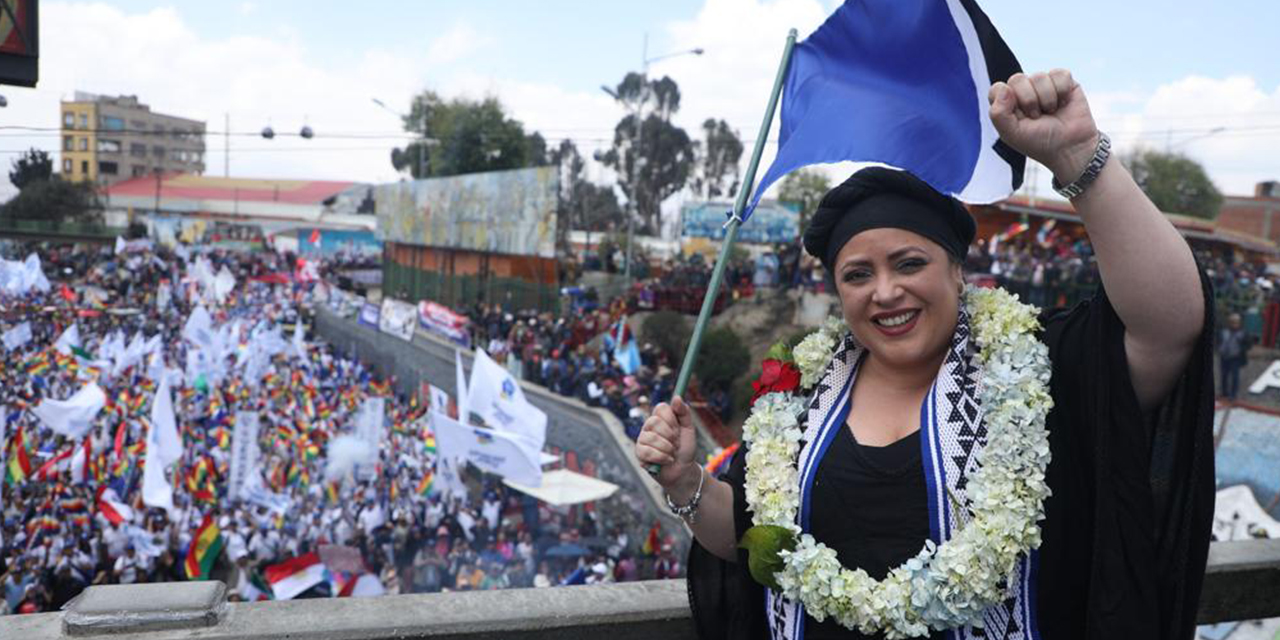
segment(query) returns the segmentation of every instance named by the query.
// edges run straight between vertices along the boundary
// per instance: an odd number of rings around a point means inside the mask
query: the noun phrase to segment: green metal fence
[[[558,313],[560,301],[559,291],[556,285],[529,282],[521,279],[492,277],[484,278],[474,275],[463,275],[453,276],[406,266],[388,260],[384,262],[382,290],[385,296],[411,301],[430,300],[452,307],[467,307],[479,301],[490,303],[500,303],[511,309],[536,309]]]
[[[17,234],[27,236],[34,236],[45,235],[53,237],[65,236],[87,238],[111,239],[126,234],[126,229],[119,227],[111,227],[95,223],[67,222],[47,220],[20,219],[0,217],[0,234]]]

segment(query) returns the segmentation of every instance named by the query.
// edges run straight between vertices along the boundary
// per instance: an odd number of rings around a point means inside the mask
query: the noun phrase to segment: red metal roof
[[[196,200],[217,200],[251,202],[277,202],[291,204],[316,204],[343,191],[357,183],[342,181],[291,180],[236,178],[226,178],[174,173],[162,175],[160,189],[162,198],[182,198]],[[155,197],[157,190],[156,176],[145,176],[124,181],[106,188],[107,197],[127,196],[140,197]]]

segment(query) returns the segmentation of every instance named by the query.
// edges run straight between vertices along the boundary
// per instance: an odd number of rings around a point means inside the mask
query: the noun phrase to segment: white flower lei
[[[878,582],[861,569],[849,570],[840,564],[836,552],[800,530],[796,523],[799,500],[798,457],[802,435],[797,417],[807,408],[798,394],[772,393],[759,398],[743,427],[743,440],[750,445],[746,461],[746,497],[755,524],[783,527],[799,538],[793,550],[778,551],[784,568],[773,576],[785,597],[802,602],[810,615],[820,621],[830,616],[843,626],[867,634],[882,632],[890,639],[924,636],[929,632],[967,625],[982,626],[983,611],[1009,597],[1001,583],[1012,575],[1020,556],[1041,545],[1039,522],[1044,517],[1043,500],[1051,493],[1044,478],[1050,455],[1045,419],[1053,403],[1048,391],[1050,372],[1047,347],[1036,338],[1036,309],[1003,290],[967,288],[965,300],[971,312],[971,325],[984,375],[979,400],[984,408],[988,439],[969,482],[970,520],[941,546],[927,540],[921,552]],[[792,356],[801,372],[801,388],[807,388],[819,381],[846,329],[842,320],[833,317],[794,348]]]

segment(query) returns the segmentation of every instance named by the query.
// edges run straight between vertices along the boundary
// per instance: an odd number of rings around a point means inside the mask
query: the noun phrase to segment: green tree
[[[708,119],[703,124],[704,140],[696,145],[697,173],[693,179],[693,189],[701,197],[710,200],[722,197],[731,198],[735,196],[738,188],[738,165],[744,149],[743,144],[737,133],[724,120]]]
[[[86,182],[70,182],[55,176],[47,180],[40,180],[28,183],[16,196],[4,204],[0,209],[5,217],[32,220],[91,222],[99,222],[101,218],[101,209],[96,192],[91,184]]]
[[[692,333],[692,328],[688,319],[682,314],[675,311],[666,310],[656,312],[645,319],[640,332],[643,341],[651,343],[664,354],[674,366],[678,367],[682,361]]]
[[[778,199],[783,202],[793,203],[799,206],[800,213],[799,228],[803,232],[807,220],[817,208],[822,197],[830,188],[830,183],[826,175],[819,170],[807,169],[802,169],[787,174],[780,187]]]
[[[687,184],[694,165],[694,145],[687,132],[671,123],[670,118],[679,109],[680,93],[677,84],[668,77],[648,81],[640,74],[632,72],[613,91],[629,112],[616,126],[612,148],[598,157],[604,164],[616,170],[621,191],[634,205],[643,232],[655,233],[660,229],[660,204]]]
[[[53,162],[48,152],[32,148],[12,161],[12,167],[9,173],[10,182],[19,190],[23,190],[29,185],[39,181],[47,181],[53,176]]]
[[[1223,201],[1222,195],[1199,163],[1182,154],[1165,152],[1149,149],[1138,149],[1122,157],[1122,161],[1129,170],[1142,190],[1160,210],[1169,213],[1183,214],[1211,220],[1217,216]]]
[[[436,92],[426,91],[414,98],[410,112],[404,119],[404,130],[426,136],[427,141],[417,140],[402,148],[392,149],[391,162],[398,171],[408,171],[413,178],[445,176],[546,165],[548,158],[545,139],[539,134],[526,134],[522,124],[507,115],[499,101],[492,97],[477,101],[460,98],[444,101]]]
[[[584,178],[585,161],[572,141],[565,138],[557,148],[548,153],[549,163],[560,167],[560,223],[557,230],[566,233],[570,228],[595,232],[616,230],[625,219],[613,188],[594,184]]]
[[[698,358],[694,366],[694,370],[705,390],[716,388],[730,390],[735,379],[748,370],[751,358],[749,350],[738,335],[727,327],[718,327],[707,331],[700,346]]]

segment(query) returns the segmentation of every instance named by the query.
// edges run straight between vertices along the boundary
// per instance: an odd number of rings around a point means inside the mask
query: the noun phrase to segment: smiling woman
[[[656,407],[636,443],[639,460],[663,466],[658,479],[697,537],[689,565],[691,602],[703,637],[1012,639],[1190,639],[1206,559],[1213,500],[1209,295],[1187,246],[1119,164],[1108,161],[1108,139],[1097,131],[1082,90],[1065,70],[997,82],[990,91],[991,119],[1004,142],[1051,168],[1081,216],[1096,250],[1103,283],[1092,299],[1071,309],[1040,311],[1001,291],[966,290],[960,265],[976,233],[964,207],[905,171],[865,168],[825,195],[805,235],[805,250],[820,259],[834,280],[842,313],[786,354],[799,367],[801,389],[761,395],[743,429],[743,443],[725,475],[710,479],[692,460],[692,425],[682,400]]]

